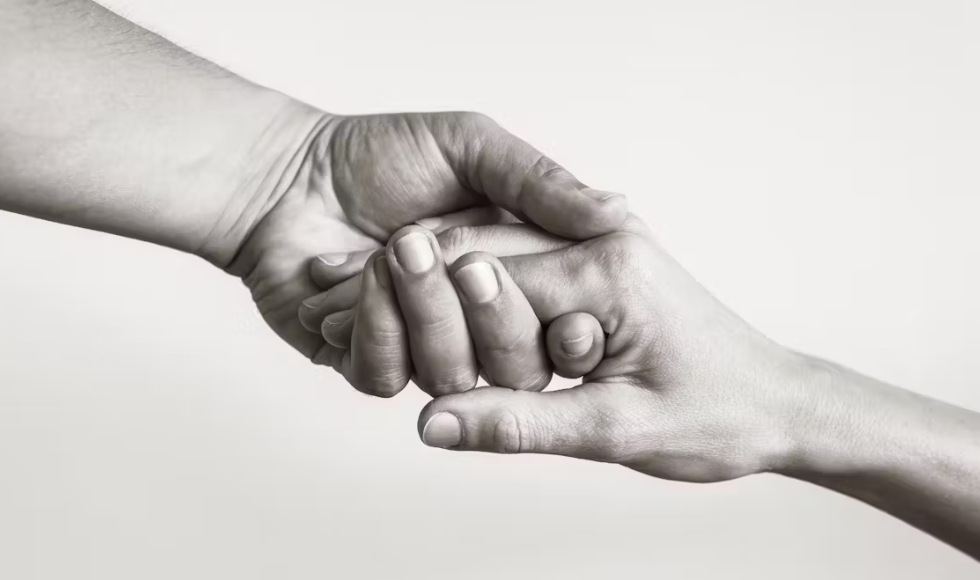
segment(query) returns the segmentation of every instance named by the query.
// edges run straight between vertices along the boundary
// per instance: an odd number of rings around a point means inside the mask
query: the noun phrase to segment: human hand
[[[547,329],[547,353],[560,366],[570,359],[563,345],[585,338],[606,336],[604,351],[587,353],[578,369],[586,373],[584,385],[546,393],[487,387],[439,397],[424,407],[418,422],[419,435],[428,446],[467,451],[553,454],[619,464],[659,478],[696,482],[715,482],[767,471],[799,479],[842,493],[901,519],[980,559],[980,496],[975,485],[980,469],[975,450],[980,439],[980,414],[888,385],[826,361],[793,352],[764,337],[715,299],[641,230],[640,234],[618,233],[543,253],[498,258],[478,251],[455,259],[446,278],[454,282],[467,326],[478,346],[482,337],[507,337],[515,305],[528,304]],[[399,304],[425,299],[430,289],[410,277],[397,287]],[[505,233],[521,230],[495,227],[497,244],[504,243]]]
[[[522,219],[568,239],[585,239],[617,229],[627,215],[624,197],[589,189],[541,153],[481,115],[468,113],[382,115],[359,117],[324,117],[289,165],[282,193],[265,202],[269,208],[253,229],[227,270],[243,278],[266,321],[285,341],[308,357],[324,356],[325,341],[318,333],[306,332],[296,315],[302,301],[320,292],[309,273],[309,261],[316,257],[340,265],[332,270],[337,279],[319,281],[329,286],[360,271],[368,255],[397,229],[418,220],[435,217],[468,208],[493,204]]]
[[[525,390],[541,390],[551,382],[552,364],[546,355],[544,332],[530,305],[517,288],[511,288],[498,299],[488,296],[474,298],[488,303],[481,316],[493,323],[471,338],[457,292],[446,268],[459,256],[479,249],[500,256],[545,252],[563,248],[574,243],[526,225],[495,225],[476,227],[451,227],[438,233],[413,225],[396,232],[385,249],[372,256],[364,273],[336,285],[319,297],[317,308],[300,309],[302,324],[312,331],[321,331],[328,343],[315,361],[332,366],[360,391],[385,398],[401,392],[415,368],[415,383],[433,396],[473,389],[479,372],[490,384]],[[582,331],[564,346],[574,354],[554,360],[555,371],[562,376],[579,378],[601,359],[604,336],[594,318],[585,314],[567,319],[568,331]],[[336,279],[336,268],[314,260],[312,270],[314,279]],[[458,216],[447,216],[446,223],[459,223]],[[551,328],[547,340],[558,337]],[[465,288],[466,273],[459,275]],[[587,330],[590,341],[581,340]]]
[[[499,294],[494,302],[510,300],[518,288],[543,324],[552,326],[573,312],[593,314],[606,334],[604,360],[585,377],[585,384],[571,389],[543,393],[488,387],[437,398],[422,411],[418,431],[427,444],[459,450],[555,454],[620,464],[662,478],[701,482],[725,480],[781,467],[792,457],[801,401],[811,396],[804,381],[807,359],[772,342],[721,304],[651,240],[640,235],[616,233],[546,253],[497,258],[484,252],[464,255],[453,263],[449,276],[457,280],[462,271],[478,277],[482,295]],[[459,300],[472,336],[493,332],[495,321],[484,304],[470,301],[462,290]],[[549,354],[561,356],[556,343],[548,340]],[[410,287],[399,287],[399,302]]]

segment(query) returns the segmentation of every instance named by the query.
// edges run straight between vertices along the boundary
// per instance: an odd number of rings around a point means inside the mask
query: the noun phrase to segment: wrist
[[[788,450],[774,471],[792,477],[810,481],[841,477],[862,477],[888,473],[901,468],[921,446],[916,443],[923,402],[938,403],[915,394],[869,378],[847,368],[817,358],[801,355],[801,360],[792,390],[796,395],[787,429],[789,444]]]
[[[242,140],[219,152],[208,165],[203,180],[214,185],[212,190],[227,192],[219,210],[213,218],[210,232],[197,246],[194,253],[222,269],[227,269],[241,250],[251,233],[280,200],[294,182],[317,137],[329,123],[332,116],[322,111],[274,91],[259,88],[260,94],[256,95],[253,118],[241,120],[247,126],[244,131],[236,130]]]

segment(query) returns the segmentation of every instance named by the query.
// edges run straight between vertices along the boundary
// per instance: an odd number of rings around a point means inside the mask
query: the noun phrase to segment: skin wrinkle
[[[463,149],[466,154],[465,159],[475,160],[475,162],[471,161],[470,165],[461,171],[457,169],[456,174],[464,176],[463,183],[471,190],[484,192],[488,191],[485,183],[483,183],[482,176],[487,174],[485,167],[487,142],[483,137],[483,133],[479,133],[478,138],[471,140],[467,139],[464,143]]]
[[[493,422],[493,429],[492,438],[495,450],[500,453],[511,454],[526,452],[530,452],[534,447],[528,443],[528,431],[526,426],[522,427],[518,421],[517,416],[511,412],[505,411]]]
[[[439,141],[431,130],[429,132],[434,147],[443,162],[450,170],[463,189],[473,192],[469,181],[464,173],[459,171],[454,165],[451,160],[453,156],[447,155],[446,149],[450,147],[457,147],[461,141],[454,127],[459,127],[457,125],[449,127],[448,133],[449,137],[445,140],[446,146],[441,145]],[[447,130],[440,124],[436,127],[441,130]],[[460,158],[460,151],[456,150],[456,158]]]
[[[452,168],[444,162],[445,153],[433,131],[422,126],[427,123],[439,124],[439,116],[411,114],[376,118],[348,117],[341,122],[348,126],[347,138],[335,140],[334,147],[344,147],[345,142],[355,138],[357,142],[368,142],[367,149],[346,152],[346,171],[339,171],[333,187],[353,201],[342,203],[354,224],[368,232],[378,241],[386,241],[395,230],[420,217],[415,199],[420,189],[428,189],[428,195],[439,208],[435,213],[445,213],[479,204],[479,199],[460,184]],[[376,207],[379,202],[391,207],[389,214],[412,216],[408,221],[383,220],[375,225],[378,215]],[[350,188],[350,184],[363,180],[364,175],[372,175],[374,180],[366,191]],[[382,171],[377,159],[389,160]],[[341,159],[343,155],[335,155],[334,159]],[[394,138],[385,139],[391,133]]]
[[[540,325],[535,321],[534,328],[522,327],[519,334],[505,344],[484,344],[483,350],[500,358],[507,359],[521,356],[526,352],[528,348],[539,343],[539,339],[542,333]]]
[[[276,297],[271,288],[277,283],[289,280],[285,278],[281,280],[270,280],[260,279],[250,288],[253,300],[263,311],[267,308],[272,309],[278,308],[283,304],[289,303],[289,301],[281,297]],[[296,270],[300,270],[303,268],[297,267]],[[285,282],[291,284],[294,282]]]
[[[423,124],[416,122],[411,122],[416,117],[407,117],[406,121],[409,127],[409,132],[412,136],[420,157],[428,161],[427,171],[433,173],[437,172],[430,161],[430,156],[421,154],[422,151],[434,152],[438,158],[448,166],[440,148],[437,144],[431,132]],[[428,178],[428,174],[422,173],[421,165],[412,165],[413,170],[418,174],[419,180],[423,182],[432,180]]]
[[[513,200],[513,206],[520,208],[526,208],[528,185],[529,180],[537,176],[532,173],[533,166],[543,155],[529,150],[526,155],[535,156],[535,161],[531,161],[528,157],[518,157],[515,159],[517,166],[526,168],[519,172],[513,172],[507,175],[503,190],[509,198]],[[502,160],[506,158],[503,152],[496,152],[498,157]],[[515,152],[511,152],[511,156],[516,156]]]
[[[437,396],[460,392],[468,390],[475,386],[477,379],[477,375],[471,372],[470,367],[466,366],[456,367],[440,374],[443,375],[438,379],[418,377],[421,380],[420,385],[425,391]]]
[[[623,420],[623,416],[617,405],[606,404],[602,406],[596,405],[594,407],[592,430],[592,442],[590,446],[599,462],[616,463],[623,461],[631,452],[630,446],[633,438],[629,427]],[[614,399],[622,396],[617,394],[610,398]]]
[[[259,179],[255,189],[260,193],[246,196],[247,204],[242,211],[227,228],[227,232],[218,236],[222,238],[235,238],[230,232],[238,230],[245,231],[241,239],[248,239],[264,217],[282,201],[302,172],[302,168],[308,164],[313,153],[313,145],[329,129],[331,117],[325,114],[314,124],[308,137],[292,152],[283,152],[275,159],[265,175]],[[225,219],[227,210],[218,219],[204,238],[196,253],[209,246],[220,222]],[[257,142],[262,143],[277,124],[277,118],[272,118]],[[240,249],[222,267],[228,270],[232,270],[240,253]],[[271,187],[262,187],[271,182]]]
[[[482,246],[478,242],[478,237],[475,229],[463,226],[455,226],[437,235],[439,242],[440,248],[447,263],[455,262],[461,256],[464,251],[462,248],[474,248]]]
[[[472,166],[476,173],[469,173],[471,181],[476,183],[476,189],[486,194],[490,198],[489,192],[494,191],[499,187],[500,194],[505,197],[510,197],[510,190],[506,182],[497,184],[488,184],[485,179],[497,173],[492,169],[499,161],[500,153],[498,144],[509,137],[508,133],[494,121],[482,113],[466,113],[470,135],[467,146],[468,159],[475,159],[476,163]],[[506,172],[505,179],[510,177],[510,172]]]
[[[382,240],[385,233],[364,216],[364,209],[359,202],[361,197],[356,186],[355,166],[354,160],[370,153],[358,150],[359,147],[367,147],[365,140],[359,139],[355,145],[356,126],[351,117],[344,122],[340,122],[324,145],[328,149],[331,180],[324,182],[330,184],[332,191],[345,215],[350,222],[376,240]],[[336,195],[340,191],[350,191],[352,195]],[[343,145],[338,147],[338,142]]]

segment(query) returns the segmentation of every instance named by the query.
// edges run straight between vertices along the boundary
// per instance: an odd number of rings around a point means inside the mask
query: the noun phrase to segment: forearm
[[[924,397],[874,380],[824,361],[811,360],[809,385],[812,389],[806,417],[798,417],[795,439],[798,443],[795,456],[783,473],[840,492],[880,509],[956,547],[975,558],[980,559],[980,414]]]
[[[0,0],[0,209],[132,237],[200,254],[222,267],[228,263],[249,229],[275,200],[306,141],[322,121],[322,113],[278,93],[259,87],[191,54],[87,0]]]

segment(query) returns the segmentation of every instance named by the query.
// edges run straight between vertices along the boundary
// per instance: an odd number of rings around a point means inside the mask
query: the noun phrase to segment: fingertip
[[[336,267],[341,266],[348,262],[351,254],[345,253],[326,253],[318,255],[316,259],[320,265],[327,267]]]
[[[552,233],[569,239],[584,240],[617,231],[625,222],[628,216],[628,205],[624,195],[586,188],[570,183],[545,185],[525,202],[528,216],[538,225]]]
[[[439,412],[428,418],[421,430],[421,439],[426,446],[448,449],[458,446],[462,442],[463,436],[463,430],[461,422],[458,417],[448,412]]]
[[[580,194],[589,199],[588,206],[588,211],[582,223],[570,225],[573,227],[578,226],[582,228],[582,233],[592,237],[611,233],[620,229],[626,221],[629,215],[628,199],[624,195],[616,193],[588,188],[580,190]]]
[[[392,281],[390,268],[386,257],[383,251],[371,258],[371,272],[375,281],[381,289],[390,292],[392,288]]]
[[[449,371],[443,371],[438,377],[428,376],[414,377],[414,381],[422,391],[435,398],[443,397],[465,393],[476,389],[479,381],[479,374],[475,367],[475,360],[473,364],[465,364]]]
[[[321,327],[321,333],[324,339],[330,344],[338,348],[349,349],[351,345],[351,341],[354,323],[354,314],[353,310],[347,310],[335,313],[324,318]]]
[[[320,333],[320,326],[323,316],[320,307],[327,296],[325,291],[302,302],[298,309],[297,313],[302,326],[309,332],[316,333]]]
[[[355,389],[364,394],[374,397],[386,399],[390,399],[401,393],[408,384],[409,381],[407,376],[404,378],[376,379],[369,383],[351,381],[355,385]],[[347,362],[347,368],[353,368],[351,363]]]
[[[341,364],[345,354],[345,350],[326,343],[322,345],[310,359],[315,365],[328,366],[341,373]]]
[[[454,279],[457,286],[461,290],[460,294],[470,303],[482,303],[491,302],[499,296],[501,290],[496,273],[492,265],[481,261],[466,265],[455,272]]]
[[[335,286],[330,289],[305,300],[298,308],[298,316],[302,326],[310,332],[320,334],[322,322],[326,316],[339,312],[352,309],[357,305],[361,289],[362,277],[353,277]]]
[[[368,260],[375,250],[363,250],[350,253],[329,253],[321,254],[311,260],[310,273],[315,283],[322,289],[328,289],[349,279],[361,272]]]
[[[387,263],[383,262],[380,266],[378,262],[384,260],[386,255],[386,248],[382,248],[372,252],[366,259],[361,275],[361,293],[363,294],[364,288],[370,284],[379,284],[382,282],[381,277],[387,273],[382,270],[387,270]]]
[[[387,250],[392,248],[403,239],[409,236],[416,235],[420,235],[426,238],[432,246],[438,249],[438,243],[436,239],[436,233],[431,229],[416,224],[413,224],[403,227],[396,231],[389,239],[387,246]],[[386,251],[386,255],[391,258],[390,251]]]
[[[594,336],[590,331],[576,338],[562,339],[560,344],[562,352],[571,357],[580,357],[586,354],[592,349],[594,342]]]
[[[577,312],[564,315],[554,320],[549,326],[546,339],[548,354],[555,368],[555,373],[565,378],[580,378],[593,371],[601,361],[604,354],[605,342],[605,334],[598,320],[589,313]]]
[[[396,277],[424,275],[432,270],[442,259],[441,247],[433,231],[418,225],[410,225],[400,229],[389,239],[385,252],[389,267]]]

